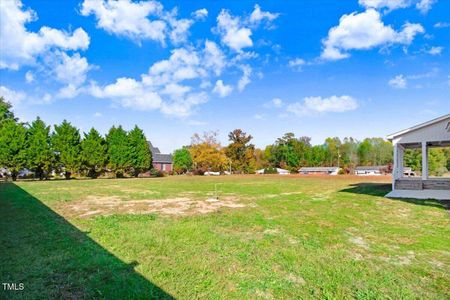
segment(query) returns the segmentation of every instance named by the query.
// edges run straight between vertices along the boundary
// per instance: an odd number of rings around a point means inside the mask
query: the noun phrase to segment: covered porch
[[[429,199],[450,200],[450,177],[431,177],[429,174],[429,149],[437,147],[450,147],[450,114],[442,117],[389,136],[388,138],[393,141],[394,151],[394,164],[392,190],[387,196],[388,197]],[[420,175],[406,170],[404,166],[404,154],[407,149],[421,149],[422,157]]]

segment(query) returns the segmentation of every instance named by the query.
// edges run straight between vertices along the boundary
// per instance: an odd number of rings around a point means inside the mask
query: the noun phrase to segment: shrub
[[[150,171],[150,175],[153,177],[164,177],[167,175],[164,172],[157,169],[151,169]]]
[[[264,174],[277,174],[277,169],[273,167],[268,167],[264,169]]]
[[[193,171],[193,175],[200,175],[200,176],[204,175],[204,171],[201,169],[197,169]]]

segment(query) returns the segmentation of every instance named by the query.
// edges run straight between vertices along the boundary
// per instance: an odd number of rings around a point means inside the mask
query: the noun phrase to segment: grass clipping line
[[[224,196],[219,199],[211,198],[204,200],[195,200],[185,197],[181,197],[165,199],[151,200],[123,200],[119,197],[115,196],[105,197],[93,196],[89,196],[84,199],[64,204],[59,209],[65,215],[83,218],[101,215],[126,214],[143,214],[158,213],[170,215],[185,215],[204,214],[216,212],[222,207],[231,208],[242,208],[246,205],[236,202],[237,198],[233,196]]]

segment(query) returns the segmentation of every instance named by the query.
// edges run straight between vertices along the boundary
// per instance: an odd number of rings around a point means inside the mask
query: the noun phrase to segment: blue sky
[[[23,1],[8,0],[0,2],[0,93],[14,104],[16,114],[26,122],[39,116],[52,125],[67,119],[84,131],[93,126],[105,134],[112,125],[122,124],[127,130],[138,124],[155,145],[168,152],[189,143],[192,133],[219,129],[221,141],[226,144],[227,132],[240,127],[254,136],[254,143],[262,148],[287,132],[311,136],[314,144],[321,143],[328,136],[352,136],[358,138],[386,135],[409,126],[450,112],[450,2],[442,0],[238,1]]]

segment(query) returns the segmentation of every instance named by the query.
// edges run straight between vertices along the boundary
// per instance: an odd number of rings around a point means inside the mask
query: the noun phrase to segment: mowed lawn
[[[170,177],[150,179],[84,180],[9,183],[0,185],[0,278],[2,282],[24,283],[25,290],[12,292],[1,291],[0,298],[64,298],[147,299],[151,298],[204,299],[353,299],[450,299],[450,222],[448,212],[436,201],[393,200],[382,197],[390,189],[389,178],[336,176],[326,177],[275,176]]]

